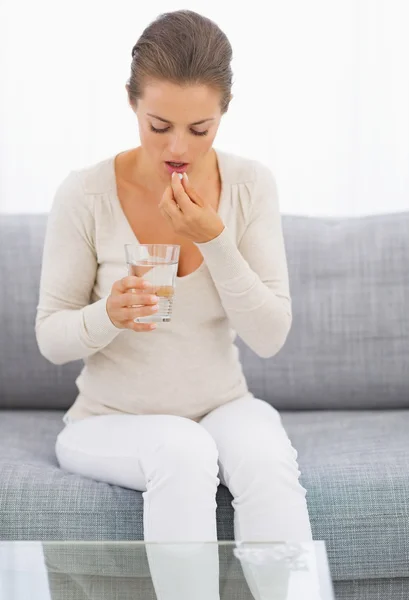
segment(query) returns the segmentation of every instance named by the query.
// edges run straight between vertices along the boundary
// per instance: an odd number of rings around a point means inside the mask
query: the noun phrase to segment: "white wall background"
[[[129,74],[132,47],[145,26],[161,12],[183,8],[193,9],[215,20],[227,34],[234,49],[235,96],[215,142],[216,147],[261,160],[272,168],[278,183],[282,212],[325,215],[354,215],[409,210],[409,1],[403,0],[276,0],[241,3],[214,0],[164,1],[112,0],[0,0],[0,212],[40,212],[49,210],[56,187],[70,169],[84,167],[139,143],[136,119],[128,106],[124,86]]]

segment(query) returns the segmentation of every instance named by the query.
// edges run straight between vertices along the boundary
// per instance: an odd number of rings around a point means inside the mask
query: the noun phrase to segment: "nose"
[[[172,157],[176,160],[182,159],[187,154],[188,146],[187,140],[185,135],[178,133],[180,134],[174,134],[170,139],[169,152]]]

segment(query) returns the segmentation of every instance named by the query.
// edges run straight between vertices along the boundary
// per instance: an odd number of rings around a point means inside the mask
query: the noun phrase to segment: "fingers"
[[[159,300],[158,296],[145,293],[140,294],[136,293],[125,293],[120,295],[119,302],[119,307],[132,307],[142,305],[153,305],[157,304]]]
[[[201,207],[205,207],[205,203],[196,192],[191,185],[188,178],[186,173],[183,173],[183,178],[181,182],[181,186],[183,183],[183,187],[190,199],[192,201],[196,204]]]
[[[173,228],[177,228],[182,212],[178,204],[176,203],[171,186],[168,186],[165,191],[162,198],[161,202],[159,205],[159,209],[162,215],[165,219]]]
[[[182,212],[188,211],[191,207],[191,201],[184,188],[182,185],[181,181],[175,172],[173,172],[171,180],[171,189],[173,193],[174,201],[173,199],[173,204],[177,203],[179,206]]]
[[[178,218],[179,219],[181,215],[181,211],[176,205],[174,202],[170,203],[166,202],[168,203],[164,203],[161,209],[163,215],[166,219],[171,221],[172,222],[176,222]]]
[[[139,277],[133,276],[128,276],[119,280],[114,283],[112,288],[112,292],[116,294],[125,294],[128,290],[133,289],[147,290],[150,287],[152,287],[150,283],[146,281]]]
[[[175,199],[173,191],[171,186],[168,186],[165,190],[160,203],[159,208],[164,216],[171,217],[175,218],[176,216],[180,216],[181,208]]]
[[[121,329],[129,328],[134,329],[135,319],[146,317],[152,317],[152,315],[156,315],[159,309],[159,304],[149,305],[145,305],[134,307],[125,306],[125,307],[118,305],[119,301],[118,297],[109,297],[107,303],[107,309],[108,315],[115,326]],[[137,323],[140,325],[147,325],[144,323]],[[149,326],[151,323],[147,323]]]
[[[129,329],[138,332],[148,332],[156,329],[157,325],[154,323],[136,323],[132,321],[130,321],[127,325],[126,329]]]
[[[135,323],[134,319],[151,316],[157,314],[159,307],[159,297],[149,292],[149,288],[153,289],[153,285],[139,277],[133,276],[129,276],[117,281],[113,284],[111,293],[107,300],[106,307],[108,316],[113,324],[120,329],[131,329],[138,332],[146,332],[157,328],[154,323]]]
[[[135,308],[123,308],[121,311],[121,315],[123,319],[126,323],[132,322],[136,319],[143,317],[151,316],[156,313],[159,309],[158,305],[154,305],[152,306],[147,306]]]

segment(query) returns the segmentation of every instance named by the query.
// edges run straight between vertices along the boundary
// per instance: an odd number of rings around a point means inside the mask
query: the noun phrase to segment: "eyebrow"
[[[169,121],[163,118],[153,114],[149,113],[147,113],[147,115],[159,120],[165,123],[171,124],[171,121]],[[214,118],[207,118],[190,124],[193,125],[199,125],[204,123],[208,121],[215,120]]]

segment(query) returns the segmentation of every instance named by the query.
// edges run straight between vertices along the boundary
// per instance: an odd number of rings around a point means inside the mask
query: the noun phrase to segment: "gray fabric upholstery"
[[[265,398],[280,409],[379,408],[409,407],[409,316],[409,212],[394,215],[372,216],[353,219],[313,219],[306,217],[287,217],[283,219],[293,303],[293,325],[285,346],[275,358],[265,361],[257,360],[240,341],[241,355],[250,386],[257,397]]]
[[[334,582],[334,589],[336,600],[407,600],[409,597],[409,578],[391,578],[387,579],[358,580],[350,581],[338,581]]]
[[[46,219],[44,215],[0,215],[0,399],[0,408],[64,408],[72,404],[76,396],[75,379],[81,367],[81,363],[73,363],[61,367],[50,364],[39,352],[35,338],[34,327],[35,316],[38,299],[38,292]]]
[[[297,451],[303,484],[308,491],[307,498],[314,538],[325,540],[333,577],[337,580],[406,576],[409,551],[409,467],[407,433],[409,426],[409,413],[405,410],[391,411],[340,411],[282,412],[283,423]],[[129,540],[142,539],[142,497],[140,493],[70,474],[59,469],[54,452],[55,439],[62,426],[62,411],[3,411],[0,423],[0,535],[2,539],[81,540]],[[233,539],[233,513],[230,493],[221,485],[218,495],[218,525],[219,539]]]

